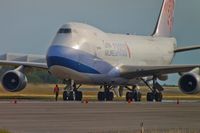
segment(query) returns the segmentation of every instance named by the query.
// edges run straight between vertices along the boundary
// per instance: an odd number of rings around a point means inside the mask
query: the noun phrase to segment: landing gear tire
[[[156,102],[161,102],[163,98],[163,96],[161,92],[155,92],[157,93],[150,92],[148,93],[147,94],[147,101],[151,102],[155,99]]]
[[[150,93],[147,93],[147,101],[149,102],[153,102],[154,98],[154,94],[152,92],[148,92]]]
[[[155,94],[155,101],[157,102],[161,102],[163,97],[162,93],[159,92]]]
[[[140,92],[135,92],[134,95],[134,101],[139,102],[141,101],[141,96],[142,96]]]
[[[82,99],[82,92],[80,91],[76,91],[75,94],[75,100],[77,101],[81,101]]]
[[[113,92],[107,92],[106,95],[106,101],[113,101],[114,96]]]
[[[74,95],[72,90],[71,92],[69,92],[68,96],[68,100],[71,101],[75,100],[74,99]]]
[[[98,101],[113,101],[114,96],[113,92],[98,92]]]
[[[71,91],[71,92],[64,91],[63,94],[63,100],[66,101],[75,101],[73,100],[77,101],[81,101],[82,99],[82,95],[83,95],[81,91],[77,91],[75,92]],[[75,93],[75,97],[74,95]]]
[[[137,102],[141,101],[141,96],[142,96],[140,92],[127,92],[126,95],[126,101],[133,101],[133,100]]]
[[[63,100],[66,101],[68,100],[68,93],[69,92],[65,91],[63,93]]]
[[[105,93],[103,92],[98,92],[98,101],[104,101],[105,99]]]

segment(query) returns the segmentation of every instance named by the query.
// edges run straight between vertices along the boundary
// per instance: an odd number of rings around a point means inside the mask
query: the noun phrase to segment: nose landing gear
[[[77,86],[74,82],[73,80],[67,80],[69,81],[65,81],[66,85],[66,87],[64,89],[63,96],[63,100],[66,101],[81,101],[83,96],[81,95],[83,95],[81,91],[78,91],[78,90],[81,86],[82,85]]]

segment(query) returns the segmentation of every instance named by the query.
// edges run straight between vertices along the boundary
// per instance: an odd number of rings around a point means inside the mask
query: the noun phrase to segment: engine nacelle
[[[21,72],[16,70],[10,70],[12,71],[7,71],[7,72],[3,74],[2,79],[2,84],[4,88],[8,91],[13,92],[17,92],[22,90],[26,87],[27,83],[27,79],[25,75]]]
[[[179,87],[183,93],[188,94],[196,94],[200,92],[200,76],[198,74],[194,73],[187,73],[183,75],[179,80]]]

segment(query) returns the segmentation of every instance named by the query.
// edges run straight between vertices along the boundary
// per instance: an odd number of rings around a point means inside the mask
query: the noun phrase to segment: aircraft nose
[[[103,61],[98,63],[100,63],[100,66],[99,64],[98,68],[94,66],[93,60],[95,57],[95,56],[91,54],[80,50],[75,47],[70,47],[59,45],[52,45],[48,50],[46,57],[47,63],[49,70],[56,68],[62,68],[63,70],[66,68],[75,71],[83,73],[97,74],[104,73],[108,72],[112,67],[111,65]],[[102,67],[103,66],[105,67]]]
[[[79,56],[75,54],[74,51],[67,47],[60,45],[53,45],[49,47],[46,57],[48,68],[50,68],[50,67],[55,65],[64,66],[69,66],[73,65],[72,61],[77,61],[77,56]]]

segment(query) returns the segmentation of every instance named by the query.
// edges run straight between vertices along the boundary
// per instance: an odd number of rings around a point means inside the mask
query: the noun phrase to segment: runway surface
[[[136,130],[140,128],[140,123],[143,122],[145,129],[162,129],[181,128],[185,128],[200,129],[200,102],[181,102],[178,106],[176,102],[154,103],[133,103],[129,104],[125,102],[111,102],[107,103],[97,102],[90,102],[86,104],[78,102],[64,102],[42,101],[18,101],[15,105],[14,101],[0,101],[0,128],[4,128],[14,133],[97,133],[103,132],[105,133],[109,132],[126,131],[130,132]]]

